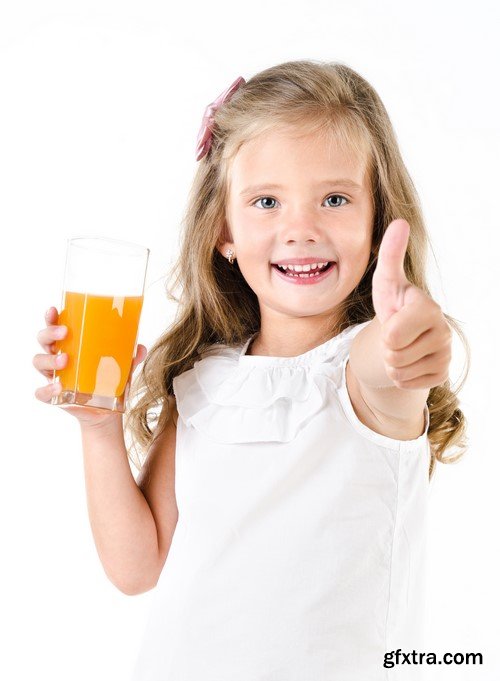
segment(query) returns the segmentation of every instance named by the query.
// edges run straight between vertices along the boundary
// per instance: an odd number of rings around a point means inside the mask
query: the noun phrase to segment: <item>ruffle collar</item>
[[[277,357],[245,354],[256,333],[239,346],[214,345],[188,370],[174,378],[173,387],[177,402],[177,410],[184,423],[195,428],[214,441],[225,443],[257,442],[262,441],[287,442],[293,439],[312,417],[320,411],[326,403],[328,390],[340,387],[342,365],[354,337],[369,321],[349,327],[315,348],[294,357]]]

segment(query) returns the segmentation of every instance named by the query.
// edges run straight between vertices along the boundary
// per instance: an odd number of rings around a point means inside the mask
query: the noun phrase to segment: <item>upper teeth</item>
[[[326,267],[329,261],[321,263],[314,263],[303,265],[293,265],[289,264],[285,265],[279,265],[277,266],[283,269],[287,269],[298,272],[303,272],[301,271],[307,272],[319,268]]]

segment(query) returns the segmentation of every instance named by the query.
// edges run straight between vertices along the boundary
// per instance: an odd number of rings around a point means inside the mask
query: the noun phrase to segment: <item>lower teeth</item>
[[[294,277],[309,278],[317,276],[322,272],[324,272],[327,268],[322,269],[324,270],[317,271],[314,273],[301,273],[293,274],[289,272],[286,273],[287,276]]]
[[[288,273],[287,272],[288,276],[305,278],[309,278],[313,277],[318,276],[320,272],[315,272],[317,273],[309,274],[308,273],[302,274],[294,274]]]

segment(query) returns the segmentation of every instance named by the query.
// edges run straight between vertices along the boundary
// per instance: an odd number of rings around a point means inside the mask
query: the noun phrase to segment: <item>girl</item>
[[[139,377],[132,383],[125,426],[133,441],[127,450],[121,414],[65,406],[81,424],[89,514],[96,546],[107,575],[125,594],[139,594],[155,587],[155,597],[132,681],[341,681],[387,679],[391,650],[418,650],[422,621],[428,484],[436,463],[457,461],[464,451],[444,459],[445,450],[465,443],[465,420],[448,379],[453,327],[464,340],[458,324],[432,300],[425,279],[427,236],[417,195],[401,157],[387,112],[374,89],[358,73],[339,63],[293,61],[269,68],[247,81],[240,77],[205,111],[196,154],[200,162],[189,199],[176,279],[180,291],[177,319],[148,353],[140,345],[130,373],[145,358]],[[36,356],[34,365],[49,378],[55,366],[52,344],[59,329],[56,308],[51,308],[39,339],[47,354]],[[57,383],[37,390],[38,398],[49,402]],[[141,471],[135,483],[127,454]]]

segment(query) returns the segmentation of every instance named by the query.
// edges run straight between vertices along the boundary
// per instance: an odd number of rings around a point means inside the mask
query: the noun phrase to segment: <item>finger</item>
[[[397,387],[409,390],[426,389],[440,385],[448,380],[448,376],[445,377],[440,374],[426,374],[417,378],[407,381],[393,381]]]
[[[133,360],[131,368],[125,388],[124,395],[125,402],[127,401],[129,396],[132,379],[134,371],[137,365],[141,363],[147,354],[147,349],[143,344],[138,344],[136,354]]]
[[[45,352],[55,352],[54,339],[49,336],[43,335],[43,330],[38,334],[37,339]],[[57,309],[53,305],[47,309],[45,313],[44,318],[46,325],[46,329],[55,325],[57,325],[58,317],[59,317]]]
[[[402,382],[414,380],[424,375],[443,372],[443,366],[448,365],[449,356],[446,349],[441,349],[421,357],[417,361],[402,367],[398,367],[390,366],[387,370],[388,375],[393,381]]]
[[[37,335],[37,340],[45,352],[50,353],[55,353],[55,348],[54,343],[59,340],[65,337],[67,333],[67,327],[64,325],[50,325],[40,331]]]
[[[422,358],[434,353],[439,345],[439,331],[434,327],[425,331],[406,347],[398,349],[393,349],[386,347],[383,354],[384,361],[390,366],[394,368],[403,368],[409,366],[418,361]]]
[[[32,361],[34,367],[48,379],[52,379],[54,369],[58,370],[64,368],[67,363],[67,353],[62,353],[58,355],[48,354],[39,354],[35,355]]]
[[[377,260],[377,266],[373,276],[378,278],[380,284],[381,279],[389,282],[399,284],[403,281],[407,281],[404,269],[404,259],[409,239],[409,225],[404,219],[397,219],[390,223],[385,232],[380,245]]]
[[[50,307],[49,307],[45,314],[45,320],[47,324],[55,324],[58,317],[58,313],[56,308],[52,306]]]
[[[432,301],[422,290],[414,286],[410,286],[405,293],[404,305],[385,322],[383,330],[383,341],[391,350],[398,350],[406,347],[413,343],[421,336],[435,325],[439,306]]]
[[[36,399],[46,403],[50,403],[52,397],[60,393],[62,387],[60,383],[53,383],[36,389],[35,394]]]

